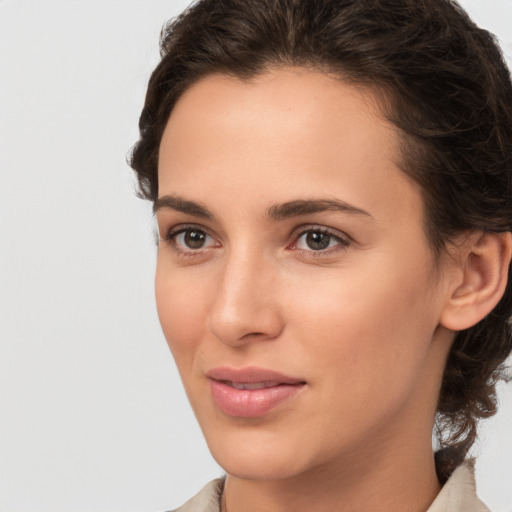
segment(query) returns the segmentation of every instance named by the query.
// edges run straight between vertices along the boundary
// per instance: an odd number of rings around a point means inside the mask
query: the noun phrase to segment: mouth
[[[234,417],[247,418],[255,418],[263,416],[274,409],[296,397],[306,386],[306,381],[284,375],[274,371],[255,367],[241,369],[227,368],[217,368],[207,373],[209,379],[213,402],[224,414]]]
[[[277,381],[257,382],[252,383],[246,382],[220,381],[225,384],[235,389],[242,390],[250,390],[265,389],[279,386],[284,384]]]

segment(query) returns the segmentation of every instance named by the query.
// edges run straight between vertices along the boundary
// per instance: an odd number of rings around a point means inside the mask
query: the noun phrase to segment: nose
[[[218,289],[211,305],[207,319],[207,326],[211,333],[223,343],[235,346],[246,343],[252,340],[271,340],[277,338],[283,330],[284,325],[282,313],[276,293],[278,272],[275,268],[275,264],[264,260],[261,255],[247,253],[240,255],[233,255],[224,261],[218,280]]]

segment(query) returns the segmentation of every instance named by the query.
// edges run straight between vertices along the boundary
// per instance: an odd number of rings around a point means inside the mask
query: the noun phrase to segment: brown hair
[[[436,255],[457,234],[470,228],[497,232],[512,231],[512,83],[495,38],[488,32],[477,27],[457,3],[446,0],[203,0],[197,2],[164,28],[161,41],[161,61],[150,78],[144,109],[140,118],[140,139],[133,148],[130,164],[137,174],[141,197],[154,201],[158,194],[158,152],[163,131],[174,105],[184,90],[200,78],[212,73],[224,73],[243,79],[252,77],[273,66],[293,65],[322,69],[354,84],[375,87],[384,93],[387,117],[404,133],[402,170],[421,185],[426,207],[426,232]],[[495,384],[503,375],[503,365],[512,348],[509,319],[512,309],[512,281],[509,268],[509,281],[505,294],[492,313],[475,326],[457,334],[445,371],[437,409],[437,431],[441,449],[436,454],[438,476],[442,482],[465,457],[476,437],[478,419],[490,416],[496,412]]]

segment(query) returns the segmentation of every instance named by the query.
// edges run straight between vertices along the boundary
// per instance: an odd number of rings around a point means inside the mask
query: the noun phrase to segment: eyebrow
[[[267,215],[270,220],[278,221],[284,219],[328,211],[336,211],[345,213],[356,214],[372,217],[370,213],[362,209],[340,200],[328,198],[329,199],[299,199],[281,203],[277,203],[268,208]],[[194,216],[210,220],[215,220],[215,215],[206,208],[203,204],[185,199],[177,195],[165,195],[156,200],[153,207],[154,214],[163,209],[171,209]]]
[[[312,214],[327,211],[337,211],[345,213],[358,214],[372,217],[369,212],[345,202],[337,199],[300,199],[283,203],[279,203],[272,206],[268,209],[268,217],[272,220],[282,220],[286,218]]]
[[[165,209],[171,209],[205,219],[214,220],[215,216],[203,205],[194,201],[190,201],[176,195],[166,195],[156,199],[153,206],[153,213],[155,214],[159,211]]]

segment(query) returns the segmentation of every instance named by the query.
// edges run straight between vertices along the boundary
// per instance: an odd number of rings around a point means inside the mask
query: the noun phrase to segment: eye
[[[326,229],[316,228],[311,228],[301,232],[292,248],[304,251],[325,252],[328,250],[336,247],[343,248],[349,245],[349,241],[338,236]]]
[[[171,241],[176,249],[181,252],[192,252],[217,246],[215,239],[203,230],[193,227],[187,227],[171,231],[167,237],[167,240]]]

